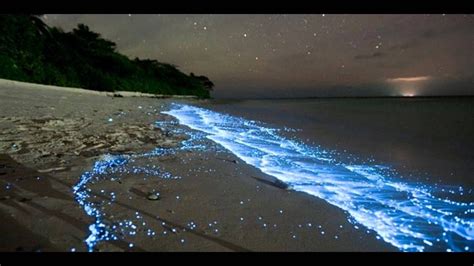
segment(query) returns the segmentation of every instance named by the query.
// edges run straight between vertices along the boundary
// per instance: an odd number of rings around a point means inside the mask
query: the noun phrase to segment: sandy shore
[[[0,251],[87,251],[85,240],[90,234],[89,226],[95,221],[76,200],[72,189],[79,181],[84,172],[91,170],[95,162],[105,154],[134,155],[147,153],[157,148],[172,149],[172,154],[139,158],[129,166],[146,167],[169,173],[179,179],[158,178],[152,174],[128,172],[94,181],[88,187],[107,224],[119,226],[119,221],[129,220],[138,226],[133,234],[121,233],[119,239],[100,242],[94,247],[94,251],[397,251],[393,247],[377,238],[375,233],[349,223],[347,214],[321,200],[303,193],[287,190],[272,178],[247,165],[232,154],[210,142],[205,143],[210,149],[198,150],[179,149],[189,137],[182,134],[174,134],[154,122],[173,122],[174,118],[160,113],[174,101],[188,102],[192,104],[193,100],[172,98],[160,99],[145,97],[111,97],[103,93],[11,82],[0,79],[0,215],[3,222],[0,228]],[[149,200],[149,194],[153,192],[160,192],[159,200]]]

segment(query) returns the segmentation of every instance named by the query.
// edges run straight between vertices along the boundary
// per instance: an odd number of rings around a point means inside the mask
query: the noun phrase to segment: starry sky
[[[445,95],[474,95],[474,16],[461,14],[365,15],[320,14],[300,15],[295,14],[281,15],[196,14],[190,15],[165,14],[71,15],[43,14],[43,20],[51,26],[57,26],[69,31],[79,23],[84,23],[104,37],[117,43],[118,51],[130,57],[148,58],[173,64],[184,72],[208,76],[215,84],[213,97],[220,98],[312,97],[317,96],[390,96]]]

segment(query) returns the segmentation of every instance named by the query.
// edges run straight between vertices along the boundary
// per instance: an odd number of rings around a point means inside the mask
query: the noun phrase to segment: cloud
[[[405,77],[389,78],[385,80],[388,82],[393,82],[391,83],[402,82],[411,82],[426,81],[431,79],[431,77],[429,76],[416,76],[414,77]]]
[[[358,60],[363,59],[370,59],[382,57],[386,56],[386,54],[381,52],[374,52],[376,53],[368,54],[362,54],[354,56],[354,59]]]

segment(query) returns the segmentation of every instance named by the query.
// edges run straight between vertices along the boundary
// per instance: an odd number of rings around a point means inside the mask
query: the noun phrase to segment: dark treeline
[[[174,65],[147,59],[143,60],[136,58],[132,60],[116,51],[116,44],[111,41],[101,38],[100,34],[91,31],[86,25],[80,24],[71,32],[64,32],[59,28],[47,26],[37,15],[0,15],[0,78],[51,85],[75,87],[104,91],[136,91],[148,93],[183,95],[195,95],[201,98],[208,98],[214,85],[206,76],[187,75],[180,71]]]

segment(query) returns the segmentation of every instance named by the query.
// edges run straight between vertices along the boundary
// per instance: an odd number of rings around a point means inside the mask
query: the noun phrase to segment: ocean
[[[288,184],[292,189],[310,194],[346,211],[353,221],[375,231],[382,239],[404,251],[472,251],[474,247],[474,209],[472,172],[473,168],[474,128],[474,99],[462,98],[385,99],[303,99],[281,100],[215,100],[197,105],[175,104],[165,113],[174,116],[181,124],[205,133],[207,137],[236,155],[250,165]]]
[[[214,100],[210,104],[202,105],[216,111],[266,123],[271,126],[278,128],[288,127],[297,130],[290,135],[312,145],[318,145],[325,149],[341,153],[340,159],[349,156],[356,156],[362,159],[373,159],[379,163],[389,165],[404,174],[407,178],[438,183],[474,186],[474,98],[338,98],[274,100]]]

